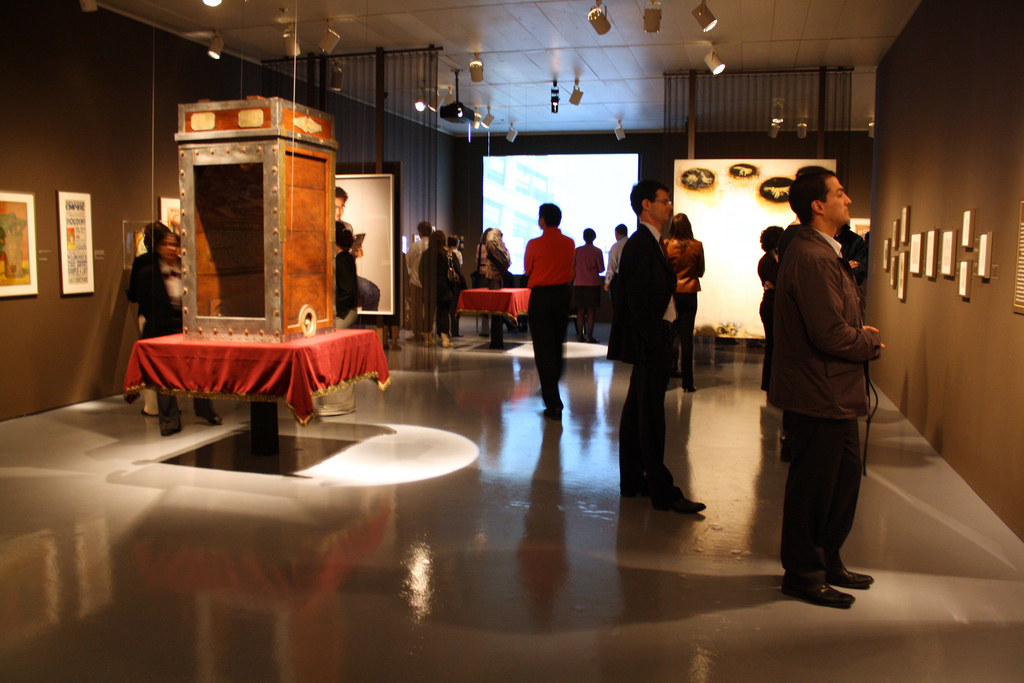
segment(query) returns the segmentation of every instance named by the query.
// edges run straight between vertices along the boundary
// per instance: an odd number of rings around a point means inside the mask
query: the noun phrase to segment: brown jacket
[[[779,408],[816,417],[832,419],[852,419],[867,413],[866,381],[864,363],[879,356],[881,345],[878,334],[863,329],[858,292],[849,264],[828,244],[823,236],[811,227],[804,225],[799,228],[780,262],[774,309],[775,346],[768,401]]]
[[[668,261],[676,275],[676,293],[695,293],[702,290],[698,279],[704,275],[705,267],[704,250],[701,242],[696,240],[681,241],[676,239],[671,239],[662,243]]]

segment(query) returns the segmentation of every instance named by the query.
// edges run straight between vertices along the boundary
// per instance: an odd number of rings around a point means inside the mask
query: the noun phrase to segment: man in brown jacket
[[[801,223],[780,263],[774,312],[775,345],[768,401],[785,411],[792,454],[784,501],[781,558],[785,572],[781,592],[815,604],[843,608],[851,606],[855,598],[834,588],[867,589],[873,577],[846,570],[839,552],[852,526],[860,484],[861,466],[857,418],[868,413],[864,363],[878,357],[882,348],[878,329],[863,325],[857,287],[850,267],[833,236],[849,221],[849,199],[834,172],[819,169],[799,175],[790,188],[790,204]]]

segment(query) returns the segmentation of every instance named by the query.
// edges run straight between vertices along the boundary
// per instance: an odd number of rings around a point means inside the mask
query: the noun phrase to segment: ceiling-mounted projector
[[[459,77],[460,69],[451,69],[455,75],[455,102],[439,107],[438,112],[440,118],[446,121],[454,123],[468,123],[473,121],[475,116],[475,111],[471,108],[463,104],[459,99]]]

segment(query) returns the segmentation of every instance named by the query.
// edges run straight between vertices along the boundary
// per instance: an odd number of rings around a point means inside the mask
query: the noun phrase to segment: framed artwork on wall
[[[969,299],[971,295],[971,280],[972,276],[971,269],[971,261],[964,260],[959,262],[958,283],[958,292],[961,297],[965,299]]]
[[[83,193],[58,192],[59,238],[61,258],[62,294],[72,294],[91,293],[95,291],[92,237],[91,210],[91,195]]]
[[[909,268],[911,274],[920,275],[922,271],[922,233],[916,233],[911,236],[910,243],[910,261]]]
[[[395,261],[393,257],[395,241],[395,222],[396,206],[394,192],[394,176],[390,174],[340,174],[335,176],[335,186],[349,197],[342,202],[342,195],[335,194],[335,218],[353,233],[355,241],[352,251],[356,264],[360,314],[393,315],[397,307]]]
[[[961,246],[967,249],[973,249],[974,227],[974,210],[966,210],[963,214],[961,237]]]
[[[896,267],[897,253],[894,249],[890,254],[889,271],[889,283],[891,287],[895,288],[896,284]]]
[[[36,256],[37,248],[35,226],[34,194],[0,191],[0,297],[26,296],[38,294],[38,280]]]
[[[924,275],[928,278],[935,278],[936,272],[937,234],[935,230],[931,230],[926,233],[924,256]]]
[[[954,277],[954,268],[955,248],[954,244],[955,238],[955,230],[942,231],[942,238],[940,264],[939,270],[941,275],[948,277]]]
[[[891,247],[892,243],[890,239],[886,238],[883,242],[883,269],[888,272],[890,269],[890,261]]]
[[[910,206],[904,206],[901,213],[900,224],[900,244],[905,246],[908,242],[909,234]]]
[[[179,198],[172,198],[160,197],[160,222],[169,227],[175,234],[180,234],[181,222],[181,207]]]
[[[899,256],[897,270],[897,295],[900,301],[905,302],[906,300],[907,260],[907,252],[904,251],[899,253]]]
[[[991,262],[991,233],[982,233],[978,235],[977,270],[980,277],[987,280],[991,278],[992,265]]]
[[[900,244],[899,240],[900,236],[900,232],[899,227],[900,223],[899,218],[893,221],[891,240],[892,240],[893,249],[897,249]]]
[[[1024,314],[1024,202],[1021,202],[1019,215],[1018,230],[1018,241],[1017,258],[1015,266],[1015,282],[1013,302],[1013,309],[1015,313]]]

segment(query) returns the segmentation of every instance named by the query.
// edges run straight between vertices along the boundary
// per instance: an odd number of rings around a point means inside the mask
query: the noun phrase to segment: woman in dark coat
[[[779,270],[779,264],[778,247],[779,239],[784,231],[781,226],[771,226],[762,231],[760,238],[760,244],[765,253],[758,263],[757,270],[764,292],[762,301],[759,308],[759,312],[764,328],[766,341],[761,384],[762,390],[767,392],[769,387],[771,372],[771,361],[774,348],[774,332],[773,328],[775,288]]]
[[[435,230],[430,236],[430,243],[420,262],[420,280],[423,285],[428,302],[428,312],[436,319],[437,331],[441,338],[442,346],[446,348],[453,348],[450,336],[452,316],[452,302],[455,296],[457,286],[463,279],[462,271],[457,259],[451,252],[447,245],[447,238],[443,230]],[[433,290],[427,290],[433,282]]]
[[[145,339],[181,333],[183,328],[182,315],[182,303],[183,288],[179,237],[159,224],[153,231],[154,258],[142,265],[137,273],[133,273],[132,286],[139,305],[139,315],[145,318],[141,337]],[[158,402],[160,431],[162,436],[168,436],[181,431],[180,410],[175,396],[160,393],[157,398]],[[210,398],[195,397],[194,408],[197,415],[213,425],[221,425],[222,419],[214,412]]]

